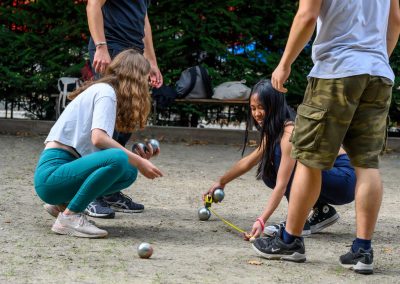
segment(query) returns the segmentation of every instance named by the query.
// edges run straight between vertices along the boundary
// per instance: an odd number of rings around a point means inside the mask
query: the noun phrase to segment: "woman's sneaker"
[[[105,237],[109,234],[107,231],[100,229],[95,226],[88,221],[86,215],[81,213],[69,215],[65,215],[60,212],[51,230],[56,233],[63,235],[67,235],[79,237],[90,238],[99,238]]]
[[[281,221],[283,222],[275,224],[268,226],[266,226],[264,230],[264,234],[270,237],[272,237],[276,235],[279,232],[280,228],[284,228],[286,224],[286,221]],[[311,233],[310,225],[308,221],[307,220],[304,226],[303,229],[301,236],[303,237],[306,237],[310,235]]]
[[[373,274],[373,249],[371,248],[368,250],[363,250],[361,247],[357,252],[353,252],[352,249],[347,253],[341,256],[339,260],[341,265],[346,268],[354,270],[356,273],[365,274]]]
[[[308,220],[312,234],[319,232],[324,229],[332,225],[338,221],[340,217],[336,211],[335,208],[327,204],[324,205],[316,207],[314,207],[312,213],[308,219]]]
[[[131,213],[139,213],[143,212],[144,208],[144,205],[137,203],[136,203],[128,196],[120,192],[118,192],[111,195],[108,195],[103,197],[105,201],[111,208],[112,209],[118,212]]]
[[[62,212],[58,206],[56,205],[54,205],[48,204],[47,203],[43,205],[44,209],[52,216],[56,218],[57,218],[60,212]]]

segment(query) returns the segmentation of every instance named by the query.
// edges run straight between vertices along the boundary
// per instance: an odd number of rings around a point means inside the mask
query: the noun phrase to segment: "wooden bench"
[[[213,105],[224,105],[228,106],[237,105],[244,105],[248,104],[248,100],[227,100],[209,99],[175,99],[175,103],[182,104],[194,104]]]
[[[223,123],[216,122],[222,124],[229,124],[234,114],[239,110],[236,108],[240,107],[242,111],[248,106],[248,100],[230,100],[208,99],[175,99],[174,104],[179,105],[195,105],[204,108],[208,111],[208,107],[210,107],[210,111],[213,116],[217,117],[221,116],[221,117],[225,116]],[[197,121],[200,117],[196,114],[192,114],[190,125],[197,128]],[[157,114],[155,113],[153,117],[153,123],[156,124],[157,122]],[[182,125],[185,122],[181,121]],[[211,111],[211,109],[215,110],[217,111]],[[227,107],[227,110],[224,108]]]

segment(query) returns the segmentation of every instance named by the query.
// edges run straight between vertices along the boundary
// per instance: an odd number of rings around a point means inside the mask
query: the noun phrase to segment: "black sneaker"
[[[139,213],[143,212],[144,208],[144,205],[137,203],[133,202],[131,198],[126,195],[125,195],[120,192],[118,192],[111,195],[105,196],[104,195],[104,199],[108,204],[111,208],[118,212],[131,213]]]
[[[264,232],[265,235],[272,237],[278,233],[281,227],[285,228],[286,222],[287,221],[283,221],[283,222],[275,224],[270,225],[265,227]],[[309,222],[307,220],[303,228],[303,230],[301,236],[304,237],[311,235],[311,231]]]
[[[312,234],[319,232],[324,229],[332,225],[338,221],[340,217],[338,213],[336,212],[335,208],[327,204],[313,208],[313,211],[311,215],[308,219],[308,221],[310,225],[310,229]]]
[[[251,244],[256,253],[262,257],[273,260],[284,260],[296,262],[305,262],[306,260],[304,243],[302,239],[297,238],[290,244],[286,244],[282,239],[282,235],[283,227],[281,227],[278,233],[274,237],[258,238]]]
[[[115,213],[113,209],[111,209],[109,205],[106,203],[102,197],[99,197],[89,204],[85,210],[85,214],[90,216],[93,217],[111,219],[115,217]]]
[[[343,267],[348,268],[353,270],[357,273],[364,274],[373,274],[373,250],[371,247],[369,250],[365,250],[361,248],[356,252],[353,252],[352,249],[347,253],[341,256],[340,257],[340,263]]]

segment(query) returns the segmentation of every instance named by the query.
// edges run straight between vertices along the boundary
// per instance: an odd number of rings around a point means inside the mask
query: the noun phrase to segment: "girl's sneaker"
[[[340,217],[338,213],[336,212],[335,208],[327,204],[323,204],[325,205],[314,207],[312,213],[308,219],[309,224],[310,224],[311,233],[313,234],[319,232],[324,229],[332,225],[338,221]]]
[[[69,215],[65,215],[60,212],[53,226],[52,227],[52,231],[59,234],[79,237],[90,238],[100,238],[108,236],[108,232],[104,230],[98,228],[94,225],[90,223],[87,219],[86,215],[81,213]]]

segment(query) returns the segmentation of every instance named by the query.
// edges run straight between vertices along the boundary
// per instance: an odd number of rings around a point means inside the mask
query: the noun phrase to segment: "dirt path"
[[[156,181],[148,181],[142,175],[126,193],[144,204],[146,208],[142,214],[117,214],[115,219],[109,220],[96,219],[97,225],[109,231],[109,238],[101,240],[77,239],[53,234],[50,229],[54,219],[45,212],[39,199],[34,192],[32,178],[35,165],[42,148],[43,137],[20,137],[0,135],[0,179],[0,283],[251,283],[310,283],[316,281],[326,283],[353,282],[366,283],[400,283],[400,196],[399,192],[400,176],[400,155],[395,153],[383,157],[382,170],[385,192],[383,204],[373,244],[375,252],[375,274],[371,276],[357,275],[338,266],[338,256],[347,251],[354,234],[354,215],[353,204],[337,207],[341,217],[339,222],[322,233],[306,239],[307,263],[299,264],[259,259],[248,243],[214,216],[207,222],[198,222],[197,211],[202,205],[200,196],[224,170],[240,157],[239,147],[215,145],[162,144],[162,154],[153,162],[165,172],[165,177]],[[252,172],[227,185],[225,199],[222,204],[212,206],[215,211],[242,228],[249,229],[271,191],[260,182],[256,181]],[[153,258],[146,260],[137,257],[136,247],[143,241],[151,243],[154,248]],[[270,221],[280,221],[284,218],[287,206],[283,201],[280,207]],[[258,261],[260,265],[249,264],[253,260]]]

